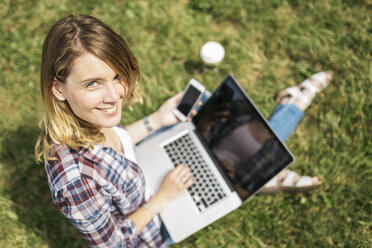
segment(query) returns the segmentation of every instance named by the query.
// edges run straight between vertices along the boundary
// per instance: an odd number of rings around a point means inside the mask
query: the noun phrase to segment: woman
[[[39,161],[43,156],[53,200],[60,210],[83,235],[92,247],[139,247],[143,246],[156,247],[167,246],[160,232],[160,220],[156,215],[175,197],[193,184],[188,166],[179,165],[165,177],[158,193],[145,203],[144,196],[144,176],[135,163],[133,145],[148,135],[150,131],[156,130],[163,126],[175,124],[177,120],[172,111],[181,95],[177,95],[168,100],[160,109],[146,118],[130,125],[125,129],[119,126],[123,103],[130,104],[138,100],[138,83],[140,79],[140,70],[136,59],[123,39],[102,22],[90,16],[69,16],[56,22],[49,32],[43,46],[41,70],[41,94],[45,109],[42,121],[44,130],[38,141],[36,149]]]
[[[192,184],[191,172],[186,165],[179,165],[165,177],[157,193],[146,202],[144,195],[144,177],[136,162],[133,146],[153,132],[161,128],[178,122],[172,111],[180,99],[181,93],[167,100],[155,113],[124,128],[120,124],[122,108],[123,104],[131,104],[139,100],[138,85],[141,75],[137,60],[123,39],[106,25],[93,17],[80,15],[62,18],[54,24],[48,33],[43,46],[41,69],[41,95],[45,108],[42,120],[43,131],[36,145],[36,156],[39,161],[44,160],[53,202],[59,209],[82,234],[91,247],[166,247],[171,241],[157,214],[172,200]],[[283,140],[287,138],[301,118],[304,110],[316,92],[325,87],[330,79],[328,74],[322,74],[323,79],[311,79],[307,85],[283,91],[280,95],[279,104],[270,122]],[[282,177],[267,187],[268,191],[283,190]],[[287,120],[293,107],[300,114],[287,125],[283,120]],[[291,176],[292,186],[302,188],[297,184],[303,177]],[[311,187],[319,182],[317,178],[308,178]]]

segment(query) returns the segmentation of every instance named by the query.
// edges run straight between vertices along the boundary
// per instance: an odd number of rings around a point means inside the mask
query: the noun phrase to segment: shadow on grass
[[[204,67],[203,63],[200,61],[198,61],[190,59],[184,63],[184,67],[189,74],[191,75],[198,74],[202,72]]]
[[[10,175],[9,179],[6,183],[5,193],[9,195],[15,206],[14,210],[18,215],[19,219],[30,231],[34,233],[43,240],[51,247],[87,247],[86,243],[80,234],[58,210],[52,202],[48,183],[43,164],[36,164],[34,157],[34,147],[39,131],[37,125],[26,124],[22,124],[14,131],[7,132],[3,140],[4,148],[0,156]]]

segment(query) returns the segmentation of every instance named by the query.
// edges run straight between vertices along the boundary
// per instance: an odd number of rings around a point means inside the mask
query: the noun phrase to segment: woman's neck
[[[123,155],[124,155],[124,150],[120,139],[116,133],[112,128],[102,128],[101,131],[104,135],[105,136],[105,140],[102,144],[103,146],[112,148],[113,149]]]

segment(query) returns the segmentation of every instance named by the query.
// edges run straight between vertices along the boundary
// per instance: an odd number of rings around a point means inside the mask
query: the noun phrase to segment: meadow
[[[183,89],[190,78],[194,77],[212,91],[228,73],[233,74],[268,119],[275,106],[274,96],[279,90],[299,83],[315,72],[329,70],[334,71],[334,77],[329,87],[316,98],[287,144],[297,159],[290,168],[303,175],[317,175],[323,182],[322,188],[306,193],[284,193],[254,197],[235,211],[173,247],[371,247],[372,205],[372,124],[371,107],[372,2],[368,0],[316,0],[312,1],[290,0],[232,0],[127,1],[113,0],[102,1],[43,0],[0,0],[0,243],[0,247],[88,247],[81,236],[53,205],[43,165],[34,161],[34,145],[40,130],[38,126],[40,105],[39,98],[39,76],[41,49],[46,33],[56,20],[70,14],[88,14],[99,18],[125,37],[141,66],[143,103],[123,110],[122,124],[126,125],[156,110],[165,100]],[[226,55],[220,66],[212,69],[203,65],[199,56],[200,47],[209,40],[218,41],[225,47]]]

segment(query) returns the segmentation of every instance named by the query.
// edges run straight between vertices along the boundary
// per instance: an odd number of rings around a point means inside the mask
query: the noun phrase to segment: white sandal
[[[295,172],[286,169],[287,173],[285,174],[281,173],[273,178],[260,190],[259,194],[267,194],[279,192],[283,191],[284,192],[305,192],[317,188],[321,186],[321,181],[314,182],[312,177],[308,176],[300,176]]]
[[[303,192],[311,190],[317,188],[321,186],[321,182],[320,181],[316,182],[313,181],[312,177],[308,176],[300,176],[295,172],[288,170],[288,174],[282,182],[282,183],[281,187],[283,191],[288,192]]]
[[[276,102],[277,101],[278,105],[284,97],[290,97],[286,104],[294,104],[295,101],[300,100],[307,106],[310,105],[311,101],[311,99],[302,92],[297,86],[292,86],[294,87],[287,88],[279,92]]]
[[[280,104],[283,98],[288,97],[290,98],[286,104],[292,104],[297,100],[299,100],[303,102],[306,106],[306,107],[309,106],[314,96],[328,86],[329,82],[332,79],[327,80],[327,73],[333,73],[330,71],[326,72],[321,72],[314,74],[304,81],[298,86],[294,86],[289,88],[287,88],[279,92],[276,99],[277,104]],[[308,89],[311,93],[311,99],[302,92],[303,88],[304,89]],[[314,85],[314,81],[318,82],[320,87],[318,87]]]
[[[314,74],[308,79],[307,79],[300,84],[300,87],[308,89],[312,94],[314,96],[328,86],[329,81],[327,81],[327,72],[320,72],[315,74]],[[312,81],[312,80],[320,83],[320,88],[315,86],[314,85]]]

